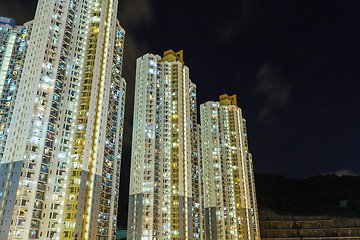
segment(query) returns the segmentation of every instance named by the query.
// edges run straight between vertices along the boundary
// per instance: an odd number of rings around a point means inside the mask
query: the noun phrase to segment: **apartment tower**
[[[206,239],[260,239],[253,171],[251,154],[249,153],[245,119],[243,119],[241,109],[237,107],[236,96],[229,96],[225,94],[220,96],[220,102],[214,102],[210,101],[200,105],[201,123],[202,160],[204,175],[203,179],[204,189],[205,231]]]
[[[176,52],[170,50],[165,52],[163,57],[151,54],[147,54],[137,59],[133,132],[131,166],[131,172],[129,202],[128,229],[128,239],[201,239],[202,233],[202,214],[200,182],[201,172],[201,161],[199,157],[199,127],[197,123],[196,92],[196,85],[190,81],[188,67],[184,64],[182,51]]]
[[[13,47],[5,50],[6,54],[0,56],[1,69],[0,76],[1,100],[0,120],[0,239],[115,239],[121,154],[125,92],[125,81],[121,78],[124,44],[124,31],[117,20],[118,0],[39,0],[33,21],[8,31],[10,37],[8,41]]]
[[[24,66],[25,58],[31,34],[32,25],[32,21],[26,23],[21,26],[15,26],[15,20],[10,18],[0,17],[0,164],[4,152],[6,140],[9,132],[10,121],[14,111],[14,105],[17,95],[17,89],[19,89],[20,80]]]

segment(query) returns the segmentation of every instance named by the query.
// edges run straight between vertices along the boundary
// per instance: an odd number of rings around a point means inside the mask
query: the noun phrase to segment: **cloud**
[[[270,9],[268,1],[264,0],[242,0],[231,8],[232,13],[228,15],[233,17],[230,20],[225,18],[225,21],[221,22],[220,34],[222,40],[224,44],[241,36],[241,38],[245,39],[250,37],[250,35],[254,35],[262,34],[261,30],[258,29],[259,25],[263,25],[269,23],[265,20],[265,16]],[[222,21],[220,19],[216,21]]]
[[[258,115],[258,120],[263,120],[269,117],[274,118],[273,111],[285,105],[289,101],[291,93],[291,88],[290,84],[285,81],[281,74],[281,69],[280,65],[275,65],[271,63],[266,63],[261,66],[259,71],[256,76],[257,84],[253,93],[256,96],[261,96],[265,98],[265,103],[261,109]]]
[[[128,27],[126,28],[136,27],[142,25],[149,25],[153,23],[154,19],[154,14],[151,2],[150,0],[123,0],[125,1],[120,1],[118,9],[118,15],[121,21],[122,25]]]
[[[334,172],[326,173],[324,174],[334,174],[340,177],[343,176],[356,176],[360,175],[359,173],[354,173],[352,170],[348,169],[342,169],[344,170],[339,170]]]

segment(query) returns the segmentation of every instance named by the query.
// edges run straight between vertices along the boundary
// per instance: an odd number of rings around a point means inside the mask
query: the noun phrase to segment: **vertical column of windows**
[[[240,188],[241,200],[242,215],[241,228],[242,232],[241,233],[245,238],[250,237],[251,233],[251,224],[249,224],[249,213],[250,209],[249,202],[249,193],[248,178],[248,174],[246,160],[248,152],[247,140],[245,141],[243,133],[243,127],[244,129],[243,121],[241,115],[241,111],[239,108],[235,108],[234,115],[234,123],[237,136],[237,142],[236,140],[238,151],[238,158],[240,182],[241,186]]]
[[[200,174],[202,169],[200,165],[199,148],[199,131],[197,123],[197,117],[196,94],[196,89],[195,85],[191,83],[189,91],[190,109],[190,117],[191,155],[191,167],[192,195],[192,222],[192,226],[193,232],[188,234],[192,234],[193,239],[200,239],[201,221],[201,189],[200,191],[201,183],[200,185],[201,178]]]
[[[158,62],[158,64],[162,64],[162,82],[159,83],[159,89],[161,89],[161,92],[159,104],[161,106],[160,111],[162,117],[161,122],[158,127],[162,137],[160,141],[162,153],[161,152],[162,160],[161,162],[162,166],[162,181],[159,183],[162,187],[162,197],[163,201],[161,206],[161,221],[162,228],[160,229],[162,237],[158,239],[163,239],[167,238],[170,234],[171,206],[170,207],[171,197],[171,134],[171,130],[172,126],[171,121],[172,102],[171,97],[171,65],[167,62]]]
[[[14,111],[14,105],[17,95],[21,74],[23,70],[23,66],[25,58],[25,54],[27,50],[29,41],[32,24],[19,27],[14,32],[16,38],[11,55],[10,63],[7,71],[6,72],[4,84],[2,86],[0,101],[0,163],[4,152],[6,142],[8,135],[8,131],[10,124],[11,117]],[[9,43],[3,43],[0,49],[0,56],[5,56],[5,46]],[[10,30],[3,30],[7,39],[9,34]]]
[[[153,60],[153,57],[149,57],[144,61],[145,79],[145,102],[146,109],[144,127],[145,135],[144,162],[144,176],[142,190],[143,188],[143,210],[144,222],[142,236],[147,239],[151,239],[154,233],[154,217],[153,219],[155,205],[156,203],[154,196],[155,196],[155,186],[154,182],[157,174],[159,174],[155,172],[155,138],[156,98],[155,96],[156,92],[156,82],[157,77],[156,64]]]
[[[212,144],[211,144],[213,156],[213,161],[212,166],[214,167],[215,191],[215,212],[216,216],[212,216],[212,218],[216,218],[216,226],[213,227],[216,228],[216,234],[218,239],[225,239],[225,229],[224,229],[226,214],[225,210],[226,208],[226,183],[224,177],[225,172],[225,168],[224,164],[221,160],[221,148],[220,150],[221,145],[219,131],[219,104],[212,104],[211,113],[211,124],[212,128],[211,132],[212,138]],[[213,214],[212,212],[209,214]]]
[[[199,168],[200,169],[199,173],[200,179],[199,190],[200,188],[200,217],[201,215],[200,222],[200,235],[199,239],[204,240],[206,239],[205,230],[205,198],[204,179],[205,181],[204,166],[202,150],[202,129],[200,124],[198,124],[198,142],[197,140],[198,148]]]
[[[237,136],[237,132],[235,128],[235,114],[236,110],[234,106],[233,108],[229,108],[229,122],[230,142],[232,150],[231,153],[232,165],[235,170],[233,175],[235,200],[236,208],[236,216],[238,224],[237,225],[237,231],[239,236],[244,236],[243,219],[243,210],[244,208],[242,202],[243,202],[242,189],[242,177],[241,170],[242,166],[240,165],[242,153],[237,144],[239,136]]]
[[[5,80],[8,74],[11,69],[11,62],[15,48],[15,44],[17,36],[17,31],[13,27],[6,25],[2,25],[1,23],[0,28],[0,80],[0,94],[1,94]]]
[[[80,96],[76,122],[75,136],[71,164],[71,168],[69,178],[69,185],[66,200],[66,205],[64,217],[64,227],[62,235],[63,239],[72,239],[74,234],[78,199],[79,199],[79,190],[81,179],[81,175],[83,159],[88,116],[90,101],[92,83],[93,71],[95,60],[98,33],[99,29],[99,20],[100,12],[99,3],[93,5],[93,8],[83,7],[82,14],[87,15],[88,11],[91,11],[91,19],[90,28],[88,29],[89,35],[88,39],[80,39],[79,46],[83,41],[87,41],[86,55],[80,91]],[[85,18],[82,23],[85,25]]]
[[[118,193],[120,177],[120,159],[122,143],[122,139],[123,123],[124,119],[125,83],[121,76],[123,60],[124,38],[124,32],[118,23],[117,24],[115,35],[115,40],[110,90],[110,94],[107,120],[105,144],[104,157],[104,161],[102,169],[102,178],[98,225],[98,230],[97,235],[98,239],[115,239],[116,233],[116,222],[118,199],[117,193]]]
[[[171,131],[171,185],[172,183],[171,192],[172,192],[171,197],[171,239],[179,239],[179,212],[180,208],[179,201],[179,185],[181,184],[179,181],[179,119],[179,105],[178,107],[179,99],[179,87],[178,83],[179,81],[178,64],[174,63],[171,67],[171,97],[172,101],[171,122],[172,126]]]
[[[200,109],[201,119],[201,140],[202,146],[201,150],[202,162],[204,168],[202,172],[203,173],[202,177],[203,187],[203,196],[209,196],[203,198],[204,216],[204,228],[205,232],[204,235],[204,239],[211,239],[208,233],[210,229],[209,223],[210,225],[208,214],[205,217],[205,211],[209,211],[213,197],[210,193],[211,182],[210,181],[210,168],[205,166],[209,166],[210,154],[209,145],[212,140],[210,135],[208,137],[209,131],[209,123],[210,119],[208,117],[208,104],[202,104]]]
[[[162,108],[164,108],[161,99],[161,86],[160,88],[161,79],[160,70],[161,66],[161,62],[156,62],[154,61],[149,63],[157,74],[156,75],[156,83],[154,84],[155,92],[154,91],[155,99],[155,124],[153,129],[154,133],[154,184],[153,195],[154,193],[153,200],[153,234],[152,238],[158,238],[162,232],[161,228],[161,204],[160,206],[161,200],[161,182],[162,178],[161,173],[161,166],[162,158],[161,160],[162,150],[160,146],[162,139],[162,133],[160,127],[162,120],[163,122],[164,115],[161,114]]]
[[[43,228],[47,230],[46,236],[51,238],[55,237],[65,239],[70,236],[62,234],[63,229],[72,228],[67,222],[63,222],[64,218],[64,209],[70,208],[68,205],[64,206],[67,194],[74,191],[67,182],[68,173],[72,167],[69,161],[70,153],[72,145],[72,140],[70,136],[72,135],[75,121],[73,114],[76,107],[76,95],[79,71],[79,56],[74,56],[76,60],[72,62],[71,47],[76,27],[75,12],[79,5],[75,0],[70,0],[66,8],[61,4],[58,6],[56,14],[54,16],[57,20],[55,24],[51,28],[56,32],[53,34],[59,34],[59,20],[65,17],[63,38],[60,46],[59,56],[59,60],[52,104],[50,119],[47,132],[46,137],[50,139],[55,139],[57,150],[52,154],[51,163],[51,180],[52,186],[48,189],[48,193],[51,198],[48,211],[49,213],[48,221]],[[50,55],[55,57],[56,46],[51,46]],[[64,9],[67,9],[66,13],[66,17],[61,15],[65,15]],[[63,113],[60,115],[60,108],[62,108]],[[79,51],[76,47],[73,51],[77,52]],[[78,46],[78,41],[74,45]]]

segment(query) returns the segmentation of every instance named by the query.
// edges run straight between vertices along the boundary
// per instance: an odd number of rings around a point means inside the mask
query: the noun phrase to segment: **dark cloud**
[[[136,63],[137,58],[150,51],[150,47],[146,39],[138,36],[140,29],[145,26],[150,27],[154,22],[154,16],[155,16],[152,4],[150,0],[125,0],[119,2],[118,16],[121,26],[126,30],[125,40],[123,74],[127,84],[126,93],[125,116],[125,121],[123,143],[123,148],[121,174],[120,191],[122,195],[119,199],[119,213],[118,224],[124,228],[127,222],[127,210],[129,186],[129,180],[131,156],[132,130],[133,124],[134,98]]]
[[[132,124],[134,96],[135,81],[136,63],[136,59],[140,56],[149,51],[149,46],[144,42],[136,41],[131,34],[131,32],[127,32],[125,36],[125,44],[124,59],[125,59],[123,67],[123,76],[125,79],[127,84],[126,93],[126,103],[125,118],[124,141],[124,146],[128,147],[131,146]]]
[[[256,76],[257,84],[253,94],[256,96],[260,96],[265,98],[265,102],[258,115],[258,120],[263,120],[269,117],[275,118],[272,114],[274,110],[283,106],[289,101],[291,93],[291,86],[286,82],[281,74],[281,69],[280,65],[276,65],[271,63],[266,63],[261,66],[259,71]]]
[[[125,0],[119,2],[118,15],[120,19],[122,24],[128,28],[135,27],[133,26],[138,27],[144,24],[145,25],[150,25],[153,23],[154,19],[154,14],[151,2],[150,0]]]
[[[359,173],[355,173],[355,172],[349,169],[341,169],[343,170],[339,170],[334,172],[324,173],[327,174],[334,174],[340,177],[343,176],[358,176],[360,175]]]
[[[124,63],[123,68],[123,76],[127,82],[126,103],[125,118],[124,143],[125,151],[130,151],[131,145],[133,110],[136,66],[136,59],[150,50],[149,46],[145,39],[139,38],[136,36],[137,30],[145,25],[150,27],[154,22],[154,11],[150,0],[125,0],[119,2],[118,14],[118,18],[122,27],[124,27],[126,32],[125,39]]]

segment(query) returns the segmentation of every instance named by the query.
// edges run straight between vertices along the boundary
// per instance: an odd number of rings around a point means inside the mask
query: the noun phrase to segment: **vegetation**
[[[259,209],[269,209],[279,214],[304,215],[324,215],[340,217],[360,217],[360,176],[344,176],[340,177],[332,174],[317,176],[305,179],[291,179],[280,175],[268,174],[255,174],[255,180],[258,204]]]

